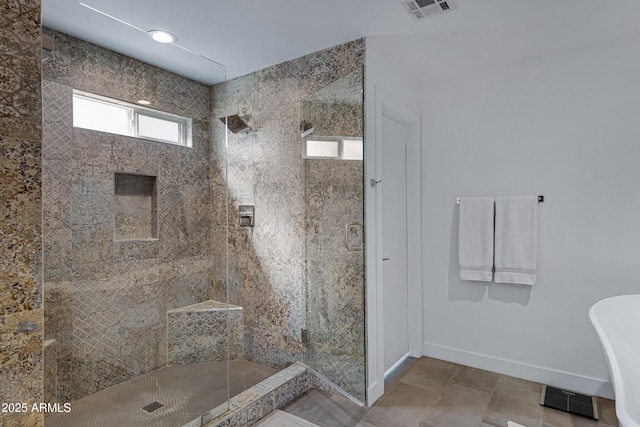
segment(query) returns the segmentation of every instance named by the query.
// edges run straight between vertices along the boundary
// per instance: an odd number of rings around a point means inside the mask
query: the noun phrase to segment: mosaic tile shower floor
[[[122,383],[73,402],[71,412],[67,414],[54,414],[46,418],[45,427],[114,427],[175,427],[184,425],[227,400],[227,385],[226,362],[209,362],[182,366],[169,366]],[[231,396],[233,396],[249,388],[276,373],[276,370],[247,361],[230,361]],[[164,405],[150,414],[141,408],[156,401]]]

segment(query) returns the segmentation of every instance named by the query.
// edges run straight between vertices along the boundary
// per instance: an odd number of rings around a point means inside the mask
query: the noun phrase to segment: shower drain
[[[164,406],[164,405],[156,401],[154,402],[149,404],[141,408],[144,410],[148,413],[151,413]]]

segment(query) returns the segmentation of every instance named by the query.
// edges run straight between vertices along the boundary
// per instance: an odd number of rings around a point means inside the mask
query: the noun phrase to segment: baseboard
[[[423,354],[426,356],[515,377],[585,394],[598,396],[613,399],[614,395],[612,386],[609,380],[594,378],[523,363],[482,354],[430,343],[423,343]]]
[[[407,358],[411,356],[410,352],[405,354],[387,370],[384,374],[384,378],[386,379],[386,377],[390,374],[397,368],[406,361]]]
[[[383,388],[380,382],[376,382],[368,386],[367,393],[367,399],[366,404],[370,407],[374,405],[376,401],[380,399],[384,393]]]

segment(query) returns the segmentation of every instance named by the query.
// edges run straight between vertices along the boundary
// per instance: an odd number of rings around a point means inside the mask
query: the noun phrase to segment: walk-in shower
[[[71,404],[72,412],[47,415],[45,426],[166,426],[203,425],[229,409],[229,399],[297,362],[304,362],[353,398],[365,400],[364,349],[364,283],[362,251],[349,251],[344,239],[361,248],[363,230],[355,224],[362,224],[362,159],[320,159],[303,155],[300,121],[312,121],[316,138],[336,138],[341,148],[356,141],[362,153],[362,71],[365,43],[357,41],[211,86],[199,83],[48,28],[43,31],[55,44],[43,66],[43,161],[45,364],[45,401]],[[119,134],[74,126],[73,91],[80,91],[112,99],[125,110],[142,98],[151,102],[147,109],[132,110],[132,134]],[[150,134],[160,133],[162,113],[190,119],[191,146],[163,142],[163,137],[146,138],[136,131],[137,115],[146,115],[155,127]],[[324,64],[317,73],[306,73],[313,64]],[[230,116],[241,120],[232,125]]]
[[[237,393],[272,375],[277,370],[245,361],[242,331],[242,308],[230,305],[224,293],[213,296],[213,270],[220,270],[224,281],[227,255],[224,167],[213,167],[210,87],[47,28],[43,33],[54,40],[54,48],[43,67],[43,174],[45,358],[45,399],[50,402],[72,402],[72,412],[47,416],[46,426],[127,425],[183,425],[228,401],[230,390]],[[90,105],[73,101],[76,92],[94,95],[96,105],[82,121],[78,118]],[[135,106],[138,99],[150,100],[148,107]],[[213,198],[223,204],[213,210]],[[223,184],[212,189],[212,182]]]

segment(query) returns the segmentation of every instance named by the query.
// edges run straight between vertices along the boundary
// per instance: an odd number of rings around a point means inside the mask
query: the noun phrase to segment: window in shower
[[[304,157],[309,158],[339,158],[340,147],[339,146],[339,141],[335,140],[305,140],[305,150]]]
[[[191,135],[192,119],[140,106],[85,92],[74,90],[73,95],[73,126],[87,129],[161,142],[190,147],[192,146],[192,139]]]
[[[363,138],[357,139],[342,139],[342,154],[341,158],[345,160],[363,160]]]
[[[303,158],[329,159],[352,160],[363,160],[363,138],[322,137],[314,137],[303,140]]]

